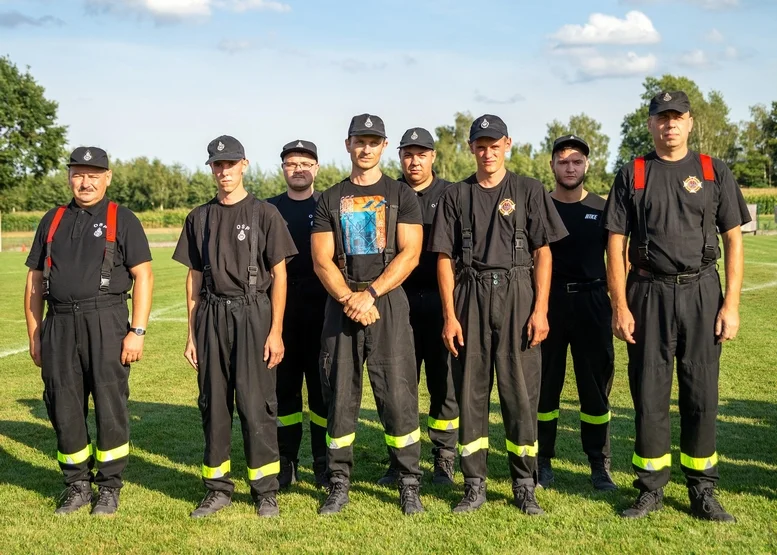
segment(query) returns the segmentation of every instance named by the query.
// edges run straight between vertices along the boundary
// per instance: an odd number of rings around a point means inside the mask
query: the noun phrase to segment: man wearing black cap
[[[419,491],[421,472],[419,468],[420,440],[416,373],[407,297],[400,285],[417,265],[422,248],[422,219],[417,200],[409,187],[382,174],[379,166],[380,158],[387,144],[383,121],[376,115],[362,114],[352,119],[345,145],[353,163],[350,177],[324,192],[317,205],[311,239],[314,268],[330,296],[327,300],[321,346],[321,376],[325,399],[329,407],[327,422],[327,459],[330,482],[329,496],[319,511],[324,515],[339,512],[348,501],[356,426],[361,401],[363,366],[366,362],[380,420],[383,425],[392,465],[399,469],[400,504],[405,515],[423,512]]]
[[[425,249],[421,255],[419,265],[402,284],[410,303],[410,320],[413,331],[417,376],[420,382],[422,362],[425,368],[427,388],[430,398],[430,407],[427,422],[434,460],[433,484],[453,485],[456,446],[459,420],[450,366],[450,355],[442,341],[442,311],[436,273],[437,254]],[[433,136],[424,128],[411,128],[404,133],[399,146],[399,155],[404,181],[410,185],[417,196],[423,214],[424,230],[424,248],[428,242],[436,208],[443,193],[451,183],[437,177],[433,169],[436,154]],[[377,482],[382,485],[395,482],[399,471],[391,465],[386,474]]]
[[[524,513],[531,515],[544,514],[535,497],[537,441],[536,428],[541,366],[540,344],[548,333],[547,310],[551,270],[551,254],[548,243],[564,238],[566,231],[547,193],[540,182],[513,174],[505,169],[505,158],[512,145],[505,123],[495,115],[484,115],[474,121],[470,130],[470,147],[477,161],[477,173],[462,183],[452,186],[444,193],[436,214],[429,249],[439,253],[438,273],[444,318],[443,338],[453,357],[453,374],[460,414],[459,448],[465,484],[465,495],[453,512],[473,511],[485,503],[490,391],[495,367],[506,437],[506,443],[515,503]]]
[[[717,500],[714,489],[719,477],[716,444],[719,362],[722,343],[735,338],[739,325],[739,301],[743,272],[743,250],[740,226],[750,220],[743,197],[728,167],[722,161],[688,150],[688,137],[693,128],[690,103],[684,92],[660,92],[650,103],[648,125],[656,150],[625,165],[617,174],[604,211],[604,226],[609,231],[607,272],[613,312],[612,326],[615,336],[627,342],[629,379],[636,416],[636,440],[632,463],[637,475],[635,486],[641,491],[634,505],[621,514],[628,518],[640,518],[663,507],[663,486],[669,481],[671,468],[669,407],[675,357],[677,362],[681,427],[680,463],[687,482],[692,514],[699,518],[717,521],[734,521]],[[723,298],[716,262],[720,255],[716,227],[722,236],[725,255],[726,292]],[[632,263],[627,279],[626,259]]]
[[[73,198],[69,204],[49,211],[42,219],[26,263],[29,268],[25,293],[25,312],[32,360],[42,368],[45,404],[57,437],[57,456],[67,486],[56,514],[69,514],[93,502],[91,482],[97,483],[99,493],[91,514],[108,516],[118,509],[122,473],[127,464],[129,452],[128,380],[131,363],[142,359],[145,331],[151,307],[153,279],[149,246],[140,222],[130,210],[108,200],[105,195],[112,176],[106,152],[98,147],[79,147],[70,154],[68,175]],[[94,401],[97,430],[97,446],[92,446],[86,422],[90,393]],[[126,301],[132,288],[133,307],[131,326]],[[44,299],[49,308],[43,321]]]
[[[257,513],[261,518],[279,515],[276,497],[280,467],[277,438],[276,368],[284,354],[282,331],[286,293],[286,263],[297,251],[284,221],[275,206],[257,199],[244,188],[243,177],[248,165],[242,143],[226,134],[209,142],[207,161],[218,187],[217,196],[207,204],[197,207],[188,215],[173,258],[189,268],[186,285],[189,328],[184,356],[198,373],[199,400],[205,438],[205,448],[202,477],[208,492],[191,516],[197,518],[208,516],[230,504],[234,485],[230,477],[231,428],[235,403],[240,418],[251,492]]]
[[[318,366],[319,340],[322,331],[324,307],[327,295],[313,270],[310,245],[310,237],[316,203],[321,194],[314,191],[314,181],[319,168],[316,144],[309,141],[296,140],[284,145],[281,154],[283,174],[287,184],[287,191],[267,201],[277,207],[286,222],[299,254],[287,264],[287,292],[283,331],[285,355],[279,366],[276,391],[278,400],[278,441],[281,469],[278,479],[281,490],[287,488],[297,480],[298,455],[302,437],[303,406],[302,395],[303,377],[307,386],[313,466],[316,484],[320,487],[326,486],[326,444],[325,440],[327,411],[323,400]]]
[[[597,195],[588,193],[583,187],[588,165],[589,145],[575,134],[559,137],[554,143],[550,165],[557,183],[550,197],[570,235],[550,245],[553,265],[548,314],[550,331],[542,346],[542,374],[538,416],[538,484],[546,488],[553,480],[551,460],[554,456],[561,394],[564,383],[568,347],[571,349],[580,403],[581,439],[591,467],[591,479],[595,489],[607,491],[616,489],[609,472],[610,466],[609,426],[610,420],[609,396],[614,372],[614,361],[609,300],[607,293],[604,257],[608,233],[600,226],[605,200]]]

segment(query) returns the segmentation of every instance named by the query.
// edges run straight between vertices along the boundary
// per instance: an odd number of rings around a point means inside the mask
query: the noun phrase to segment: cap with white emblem
[[[317,162],[318,160],[317,147],[313,142],[305,140],[300,139],[292,141],[286,144],[282,149],[280,156],[283,161],[287,154],[296,152],[310,154]]]
[[[507,127],[503,120],[496,115],[486,114],[473,121],[470,130],[469,142],[472,142],[482,137],[486,137],[494,139],[499,139],[508,136],[508,132]]]
[[[67,167],[80,165],[105,169],[109,169],[109,163],[107,154],[102,148],[92,146],[90,147],[77,147],[71,154]]]
[[[348,136],[365,135],[375,136],[384,138],[386,137],[384,121],[379,116],[372,114],[363,114],[352,117],[349,127]]]
[[[682,114],[691,111],[690,102],[685,92],[679,91],[669,91],[671,92],[662,91],[651,99],[649,107],[649,115],[653,116],[666,111],[675,111]]]
[[[238,140],[231,136],[223,135],[211,141],[208,145],[207,150],[209,157],[206,163],[208,165],[216,161],[237,161],[245,159],[245,151],[243,146]]]
[[[399,149],[410,146],[417,146],[433,150],[435,149],[434,139],[429,131],[423,128],[411,128],[404,133],[399,144]]]

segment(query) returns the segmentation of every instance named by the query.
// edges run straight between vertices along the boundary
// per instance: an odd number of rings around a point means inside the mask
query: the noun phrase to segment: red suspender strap
[[[643,190],[645,187],[645,159],[642,157],[637,157],[634,162],[634,186],[635,190]]]
[[[49,294],[50,276],[52,261],[51,255],[53,238],[60,224],[62,218],[66,210],[66,206],[60,206],[55,213],[54,217],[50,225],[47,236],[45,248],[46,250],[46,256],[43,271],[43,297],[47,298]]]
[[[104,253],[104,257],[101,269],[100,289],[99,287],[100,294],[107,294],[109,291],[111,275],[114,259],[115,251],[116,229],[117,215],[118,205],[111,201],[108,205],[106,223],[107,228],[106,237],[106,243]]]
[[[108,203],[107,222],[107,227],[106,242],[115,242],[116,234],[116,226],[118,205],[112,201]]]
[[[59,226],[64,213],[66,209],[65,205],[58,207],[53,219],[50,225],[48,232],[46,243],[49,244],[53,241],[54,236]]]
[[[704,181],[715,182],[715,176],[712,158],[709,156],[701,153],[700,158],[703,171],[703,177]]]

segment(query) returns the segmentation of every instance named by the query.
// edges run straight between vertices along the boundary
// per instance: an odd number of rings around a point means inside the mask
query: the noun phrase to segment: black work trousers
[[[676,357],[679,388],[680,436],[680,462],[689,487],[717,481],[719,477],[716,447],[716,421],[718,405],[718,385],[721,345],[717,343],[714,331],[715,321],[723,300],[719,277],[715,267],[711,265],[695,278],[684,278],[682,284],[630,273],[627,282],[627,302],[635,320],[634,345],[627,345],[629,358],[628,368],[630,388],[636,414],[636,441],[632,463],[637,475],[635,486],[644,491],[652,491],[664,486],[670,480],[671,458],[670,418],[669,413],[674,361]]]
[[[375,303],[381,319],[367,327],[352,321],[343,313],[343,306],[331,297],[327,300],[321,344],[321,378],[325,401],[328,405],[327,434],[327,461],[329,476],[349,478],[353,464],[353,447],[361,402],[363,365],[365,361],[390,458],[390,464],[399,470],[401,479],[406,482],[419,480],[422,473],[419,468],[420,448],[420,429],[418,419],[418,390],[407,296],[401,287],[378,298]]]
[[[49,417],[57,436],[57,457],[67,484],[85,480],[94,481],[97,485],[118,488],[122,487],[121,475],[127,464],[129,452],[128,382],[130,367],[121,364],[122,342],[129,330],[127,295],[107,295],[70,303],[50,303],[41,329],[43,397]],[[86,421],[90,393],[94,402],[97,433],[97,446],[92,446]],[[93,479],[91,470],[95,465],[98,471]]]
[[[327,294],[314,275],[310,280],[289,280],[287,294],[283,336],[286,355],[278,367],[276,392],[278,401],[278,443],[280,455],[292,461],[297,461],[303,433],[303,404],[302,391],[304,378],[307,387],[312,457],[323,461],[326,456],[326,437],[327,409],[323,399],[319,367],[320,342]]]
[[[463,329],[464,346],[459,349],[459,356],[453,358],[453,374],[460,414],[460,462],[465,481],[487,478],[487,463],[490,395],[495,371],[505,432],[510,473],[514,483],[534,486],[536,477],[537,433],[537,412],[541,375],[541,351],[539,347],[529,349],[526,326],[533,308],[534,294],[531,269],[527,267],[516,267],[508,271],[490,271],[478,273],[471,268],[464,268],[458,276],[454,294],[457,317]]]
[[[410,321],[413,331],[417,376],[420,381],[422,363],[425,371],[427,387],[430,398],[430,405],[427,422],[429,437],[432,443],[435,456],[441,450],[447,450],[454,454],[457,442],[459,423],[459,414],[452,377],[450,355],[442,340],[443,318],[440,295],[437,289],[406,289],[410,308]]]
[[[556,454],[555,448],[561,393],[564,386],[568,348],[571,352],[580,405],[581,437],[583,449],[591,462],[610,457],[609,429],[611,417],[609,399],[614,373],[614,356],[611,326],[612,311],[604,281],[592,288],[590,284],[574,284],[554,283],[550,291],[548,316],[550,331],[542,346],[542,376],[538,415],[538,430],[539,456],[553,458]]]
[[[234,485],[230,477],[231,430],[235,403],[240,418],[250,486],[253,497],[277,492],[280,467],[277,439],[276,369],[267,369],[267,364],[263,359],[263,348],[269,333],[271,322],[271,306],[267,295],[263,291],[252,295],[237,297],[222,297],[205,293],[198,308],[195,327],[198,362],[199,407],[201,412],[205,441],[205,449],[202,476],[207,489],[232,493]]]

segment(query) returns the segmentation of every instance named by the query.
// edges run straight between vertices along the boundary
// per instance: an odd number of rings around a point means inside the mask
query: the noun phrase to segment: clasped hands
[[[375,300],[368,291],[363,291],[359,292],[351,292],[337,300],[344,305],[344,312],[350,319],[363,325],[368,326],[380,319],[380,315],[376,307],[374,306]]]

